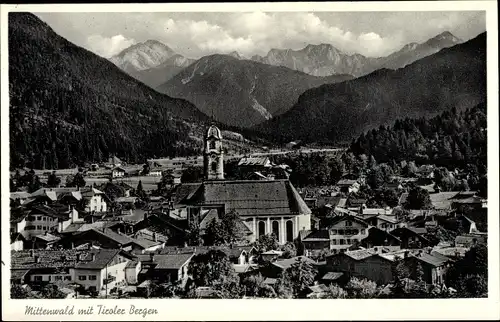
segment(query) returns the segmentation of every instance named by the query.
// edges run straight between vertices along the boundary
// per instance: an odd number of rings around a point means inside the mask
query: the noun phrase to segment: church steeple
[[[213,124],[208,130],[205,138],[204,155],[204,164],[205,180],[224,180],[223,157],[222,138],[221,131]]]

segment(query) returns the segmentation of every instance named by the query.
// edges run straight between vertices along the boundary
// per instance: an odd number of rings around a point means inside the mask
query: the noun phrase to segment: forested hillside
[[[143,162],[146,157],[194,154],[199,152],[205,122],[208,118],[187,101],[162,95],[126,74],[109,61],[71,43],[58,35],[46,24],[30,13],[9,13],[9,85],[10,107],[10,167],[59,168],[72,167],[79,163],[105,160],[111,153],[131,162]]]

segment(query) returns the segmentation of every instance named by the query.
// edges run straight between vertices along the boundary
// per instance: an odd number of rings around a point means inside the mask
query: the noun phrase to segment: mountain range
[[[285,112],[294,104],[301,93],[308,89],[327,83],[334,83],[354,78],[350,75],[333,75],[326,77],[318,77],[283,67],[278,67],[247,60],[242,60],[229,55],[221,55],[217,54],[203,57],[184,69],[165,84],[160,85],[157,90],[170,96],[185,99],[195,104],[202,112],[227,125],[242,127],[248,127],[261,123]]]
[[[151,87],[154,88],[164,83],[196,60],[182,56],[166,45],[156,40],[147,40],[147,41],[133,45],[123,50],[118,54],[110,58],[110,61],[130,75]]]
[[[284,141],[298,139],[307,142],[321,142],[336,143],[348,141],[366,130],[383,125],[389,125],[397,118],[431,116],[453,107],[460,109],[467,108],[485,101],[486,97],[486,32],[471,40],[440,51],[397,70],[381,69],[362,77],[336,84],[328,84],[305,91],[299,98],[297,103],[287,112],[253,128],[271,137]]]
[[[397,69],[424,57],[433,54],[442,49],[450,47],[463,41],[456,37],[449,32],[444,32],[436,36],[421,44],[411,43],[406,45],[398,51],[386,57],[375,58],[371,57],[366,57],[360,54],[354,54],[350,55],[343,52],[329,44],[309,45],[300,50],[282,49],[271,49],[265,57],[257,55],[253,56],[252,60],[276,66],[282,66],[317,76],[327,76],[335,74],[349,74],[358,77],[364,75],[381,68]]]
[[[11,166],[22,167],[28,164],[36,168],[49,168],[68,167],[83,161],[96,161],[105,159],[111,154],[116,154],[123,158],[140,162],[144,157],[158,155],[188,154],[200,150],[204,125],[210,119],[186,100],[172,98],[157,92],[128,75],[107,60],[73,44],[55,33],[49,26],[31,13],[9,13],[9,47],[10,147]]]

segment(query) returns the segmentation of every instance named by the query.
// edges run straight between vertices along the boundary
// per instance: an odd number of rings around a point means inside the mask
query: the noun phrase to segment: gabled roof
[[[250,215],[294,214],[310,214],[311,211],[297,191],[288,180],[251,180],[247,181],[205,181],[196,191],[185,199],[185,203],[191,205],[225,205],[227,212],[234,210],[241,216]]]
[[[239,160],[238,166],[270,166],[270,161],[268,157],[244,157]]]
[[[26,240],[22,234],[18,233],[13,233],[15,234],[11,234],[10,237],[11,243],[13,243],[17,241],[22,241],[24,242]]]
[[[61,239],[60,237],[53,235],[49,233],[45,233],[47,234],[43,234],[34,236],[35,238],[40,239],[44,241],[49,243],[54,242],[55,242]]]
[[[338,181],[336,185],[339,186],[351,186],[357,183],[357,181],[355,180],[346,179],[342,179]]]
[[[328,272],[320,279],[325,280],[336,280],[343,276],[345,274],[341,272]]]
[[[305,256],[298,256],[293,258],[285,259],[273,262],[272,265],[276,266],[284,270],[285,270],[289,268],[300,260],[314,265],[317,263],[313,260]]]
[[[330,225],[331,226],[335,225],[343,221],[347,221],[347,220],[356,222],[368,227],[369,225],[366,221],[356,216],[350,215],[345,215],[332,222]]]
[[[324,241],[328,241],[330,240],[329,231],[327,230],[315,230],[317,231],[312,231],[302,240],[305,242],[311,242]]]
[[[150,254],[145,254],[137,255],[137,258],[142,262],[146,262],[154,265],[154,269],[178,269],[185,265],[194,255],[193,251],[192,253],[166,254],[154,254],[152,263]]]
[[[11,192],[10,195],[10,199],[14,200],[19,199],[26,199],[30,197],[32,195],[29,193],[24,191],[20,191],[18,192]]]
[[[431,265],[435,267],[438,267],[452,260],[445,256],[438,253],[433,254],[429,254],[426,252],[422,252],[419,254],[412,254],[412,256],[419,260]]]

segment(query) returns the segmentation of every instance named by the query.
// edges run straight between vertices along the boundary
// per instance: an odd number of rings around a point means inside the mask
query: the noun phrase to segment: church
[[[217,127],[212,125],[208,130],[205,138],[204,155],[204,181],[192,189],[190,193],[179,202],[186,206],[188,223],[207,224],[208,220],[217,217],[221,218],[225,214],[235,210],[248,230],[248,242],[254,242],[262,235],[274,233],[281,244],[295,240],[298,236],[300,230],[309,230],[311,226],[310,221],[311,211],[297,191],[288,180],[224,180],[224,157],[222,137],[221,132]]]

